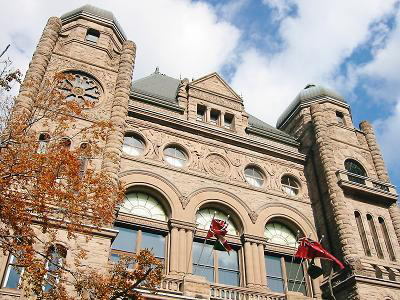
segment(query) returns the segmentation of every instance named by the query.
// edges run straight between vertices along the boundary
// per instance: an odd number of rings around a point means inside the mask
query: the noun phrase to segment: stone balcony
[[[371,198],[377,200],[388,201],[393,202],[397,201],[398,195],[395,186],[391,184],[367,177],[362,176],[351,173],[345,170],[338,170],[336,173],[338,179],[338,183],[347,193],[363,195],[364,197]]]

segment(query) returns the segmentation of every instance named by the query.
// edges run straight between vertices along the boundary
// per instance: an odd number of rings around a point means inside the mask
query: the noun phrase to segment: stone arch
[[[302,234],[308,236],[311,232],[311,238],[315,240],[317,239],[317,234],[313,224],[307,217],[298,210],[288,205],[281,203],[271,203],[263,206],[259,209],[260,213],[257,220],[256,225],[257,235],[264,236],[264,230],[265,226],[269,221],[274,219],[281,220],[292,229],[297,228]]]
[[[188,197],[188,204],[185,210],[187,221],[194,222],[196,213],[198,209],[207,205],[214,203],[223,207],[227,209],[232,215],[235,224],[241,232],[248,232],[249,228],[251,225],[251,220],[249,216],[251,212],[250,208],[237,196],[227,191],[217,188],[203,188],[191,193]]]
[[[184,198],[175,185],[165,178],[155,173],[149,171],[141,170],[133,170],[131,171],[125,171],[120,174],[120,179],[127,190],[131,190],[135,188],[139,188],[146,191],[147,190],[151,192],[157,196],[161,196],[161,199],[165,201],[162,204],[167,211],[169,218],[181,218],[183,211],[181,202]]]

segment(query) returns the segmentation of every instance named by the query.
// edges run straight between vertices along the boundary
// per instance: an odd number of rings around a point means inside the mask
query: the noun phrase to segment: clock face
[[[69,72],[65,74],[68,76],[59,84],[59,89],[64,96],[67,101],[76,101],[79,106],[85,107],[89,107],[93,106],[98,102],[101,95],[102,90],[99,84],[95,79],[88,75],[84,73],[78,72]]]
[[[272,243],[286,246],[297,247],[297,243],[295,234],[286,226],[280,223],[272,222],[274,223],[268,223],[265,228],[265,232],[264,235],[269,243]]]

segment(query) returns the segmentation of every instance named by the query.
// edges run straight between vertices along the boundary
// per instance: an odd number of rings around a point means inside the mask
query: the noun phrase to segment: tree
[[[40,299],[134,299],[142,297],[136,288],[144,288],[155,289],[161,280],[162,265],[147,249],[143,250],[137,255],[130,257],[122,257],[119,261],[97,269],[87,264],[86,259],[89,251],[85,246],[85,242],[89,242],[92,234],[113,223],[117,207],[124,199],[125,191],[121,184],[101,170],[102,151],[109,131],[114,129],[108,121],[87,121],[85,126],[76,120],[88,120],[86,113],[91,103],[66,100],[61,83],[71,79],[66,74],[56,74],[52,79],[45,79],[39,93],[31,97],[31,110],[20,108],[18,101],[5,101],[7,96],[5,92],[10,90],[14,83],[20,82],[21,72],[12,70],[8,59],[0,75],[0,99],[2,103],[9,103],[2,108],[0,116],[1,139],[0,148],[0,247],[5,255],[12,254],[14,267],[22,278],[20,286],[27,296],[34,296]],[[67,256],[74,259],[65,260]]]

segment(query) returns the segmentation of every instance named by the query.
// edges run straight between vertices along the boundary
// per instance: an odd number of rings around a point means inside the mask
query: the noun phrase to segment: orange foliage
[[[91,104],[67,101],[58,88],[60,82],[67,77],[58,73],[52,80],[44,82],[38,95],[31,97],[32,102],[29,109],[17,101],[12,110],[4,111],[0,114],[1,141],[0,148],[0,246],[4,254],[12,253],[16,258],[16,264],[24,268],[22,286],[26,295],[35,295],[40,299],[94,299],[141,298],[136,288],[143,287],[154,289],[161,281],[161,265],[148,250],[144,250],[137,256],[122,259],[116,264],[111,263],[102,270],[94,269],[85,265],[85,259],[89,254],[84,243],[79,244],[78,238],[84,236],[88,241],[93,232],[109,227],[114,222],[116,206],[123,201],[125,192],[122,186],[107,173],[101,170],[103,151],[107,136],[113,128],[108,121],[86,121],[82,128],[82,120],[88,120],[86,113]],[[69,264],[63,259],[53,261],[48,249],[56,245],[63,245],[67,254],[75,258]],[[42,288],[49,283],[50,289]],[[133,263],[135,268],[127,269]]]

